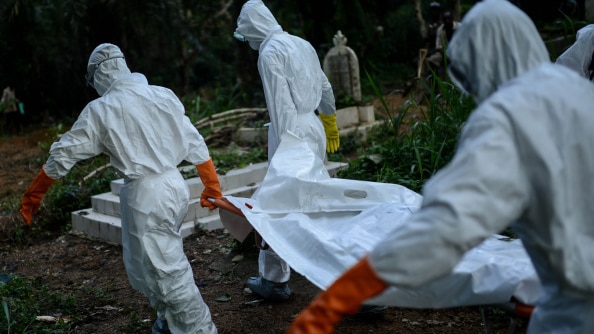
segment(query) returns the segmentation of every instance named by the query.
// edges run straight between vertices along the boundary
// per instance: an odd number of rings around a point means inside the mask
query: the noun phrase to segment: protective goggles
[[[94,74],[100,65],[104,62],[111,59],[115,59],[120,58],[124,59],[126,57],[120,56],[115,56],[113,57],[107,58],[103,60],[98,63],[93,65],[92,71],[88,70],[85,76],[85,80],[87,85],[93,87],[94,89]]]
[[[248,42],[248,40],[241,34],[236,30],[233,34],[233,37],[238,40],[242,42]]]

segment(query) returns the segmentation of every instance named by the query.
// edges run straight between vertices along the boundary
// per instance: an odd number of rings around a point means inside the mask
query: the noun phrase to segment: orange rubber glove
[[[55,180],[46,175],[44,168],[44,165],[34,179],[30,185],[27,191],[23,197],[20,209],[20,213],[26,225],[29,226],[31,225],[32,215],[38,211],[40,206],[41,201],[48,190]]]
[[[199,176],[205,188],[201,194],[200,203],[202,207],[207,207],[212,210],[216,209],[217,207],[215,204],[208,201],[208,198],[218,199],[222,197],[222,191],[221,193],[220,183],[213,163],[211,157],[209,160],[199,165],[195,165]]]
[[[360,309],[362,303],[366,300],[377,295],[386,289],[389,286],[379,278],[377,276],[371,267],[367,256],[352,267],[335,281],[326,291],[319,294],[306,309],[299,314],[286,334],[315,334],[332,333],[335,327],[340,321],[343,316],[352,315],[356,314]]]
[[[319,115],[324,127],[325,132],[326,136],[326,149],[328,153],[333,153],[337,151],[340,145],[340,137],[339,132],[336,121],[336,114],[330,115],[325,115],[321,113]]]

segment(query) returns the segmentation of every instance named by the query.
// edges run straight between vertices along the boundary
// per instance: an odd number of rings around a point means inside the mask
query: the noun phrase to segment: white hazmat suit
[[[157,311],[159,320],[166,321],[172,333],[217,333],[209,311],[195,284],[192,269],[183,251],[182,237],[179,230],[188,210],[189,190],[177,167],[184,159],[198,166],[210,160],[209,152],[203,138],[185,115],[184,107],[172,91],[163,87],[149,85],[143,75],[129,71],[120,48],[111,44],[101,44],[92,53],[89,60],[87,80],[96,90],[101,97],[92,101],[85,107],[72,127],[60,140],[51,146],[50,156],[45,165],[45,171],[50,178],[56,179],[65,176],[76,162],[104,153],[109,153],[111,164],[124,176],[125,182],[120,195],[124,263],[131,285],[149,298],[151,304]]]
[[[594,53],[594,24],[590,24],[577,31],[575,43],[557,58],[556,63],[569,67],[590,80],[594,79],[594,64],[592,64]]]
[[[457,151],[451,162],[424,185],[422,207],[410,216],[404,225],[388,235],[363,259],[341,276],[296,319],[289,333],[300,333],[303,328],[323,328],[347,312],[331,304],[356,306],[360,302],[386,289],[388,285],[410,288],[421,287],[449,274],[466,252],[492,235],[511,225],[520,237],[541,281],[542,291],[530,320],[528,332],[532,334],[551,333],[594,333],[594,223],[594,207],[591,202],[594,195],[591,179],[594,174],[594,157],[590,144],[594,142],[594,115],[591,104],[594,99],[594,86],[574,71],[551,63],[544,43],[530,18],[506,0],[485,0],[478,3],[467,13],[447,49],[450,74],[457,84],[475,97],[478,107],[470,116],[462,132]],[[357,286],[347,293],[345,287]]]
[[[268,156],[270,160],[275,152],[283,134],[290,132],[303,139],[323,161],[325,157],[326,147],[325,127],[313,111],[317,110],[324,115],[336,115],[335,100],[331,86],[321,67],[316,51],[309,42],[283,31],[270,11],[261,0],[250,0],[244,4],[238,18],[236,32],[247,41],[252,49],[259,51],[258,68],[262,81],[269,115],[271,120],[268,138]],[[290,267],[271,248],[260,251],[259,266],[260,276],[267,280],[278,283],[288,282],[290,275]]]
[[[563,67],[550,64],[547,50],[531,20],[513,5],[501,0],[488,0],[479,3],[467,14],[447,50],[452,76],[475,97],[479,105],[469,118],[462,133],[458,149],[451,163],[432,178],[423,189],[423,206],[407,223],[408,228],[395,231],[371,253],[370,260],[379,277],[391,284],[405,286],[419,286],[448,273],[466,251],[489,236],[511,224],[521,239],[534,264],[545,292],[531,317],[529,333],[594,333],[594,223],[594,207],[591,203],[594,193],[590,180],[594,173],[594,156],[591,152],[591,144],[594,140],[594,116],[590,101],[594,101],[594,86]]]

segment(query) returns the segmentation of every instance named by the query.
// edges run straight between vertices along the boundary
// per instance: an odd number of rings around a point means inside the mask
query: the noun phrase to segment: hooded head
[[[119,48],[115,45],[107,43],[103,43],[96,47],[91,54],[88,61],[86,79],[88,84],[94,88],[100,96],[104,95],[114,81],[122,77],[131,73],[125,62],[124,55]]]
[[[258,51],[261,44],[268,36],[274,33],[282,32],[282,28],[278,23],[270,11],[261,0],[248,0],[243,6],[237,21],[237,27],[234,35],[237,39],[248,42],[251,48]]]
[[[461,89],[473,96],[478,104],[491,95],[502,85],[508,81],[550,60],[546,47],[531,19],[523,12],[507,0],[484,0],[476,4],[465,16],[448,46],[446,51],[449,64],[448,71],[453,82]]]
[[[590,24],[582,28],[577,32],[576,41],[573,45],[557,58],[556,63],[566,66],[576,71],[581,75],[592,80],[594,73],[594,24]]]

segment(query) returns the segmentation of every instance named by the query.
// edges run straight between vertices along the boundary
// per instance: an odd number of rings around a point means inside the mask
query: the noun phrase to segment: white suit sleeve
[[[291,91],[282,66],[275,61],[261,55],[258,64],[259,71],[261,75],[266,101],[270,118],[276,133],[275,134],[276,142],[280,144],[280,137],[288,130],[293,131],[296,123],[297,110],[292,98]]]
[[[527,178],[523,173],[520,154],[513,140],[514,134],[506,118],[496,109],[490,117],[484,113],[480,116],[476,110],[469,120],[460,141],[460,146],[451,162],[426,183],[423,192],[424,197],[421,208],[410,216],[405,227],[394,231],[375,247],[370,256],[372,266],[383,280],[394,285],[408,287],[418,287],[448,274],[458,262],[466,251],[477,245],[492,234],[498,233],[521,216],[528,202],[530,193]]]
[[[48,176],[55,179],[65,176],[78,161],[90,158],[98,155],[104,152],[104,147],[100,140],[98,126],[94,120],[89,108],[85,108],[69,131],[62,136],[58,142],[53,143],[50,149],[50,156],[46,162],[44,169]]]
[[[322,72],[323,83],[322,84],[322,95],[320,104],[317,109],[322,113],[326,115],[331,115],[336,113],[335,99],[331,85],[326,75]]]
[[[209,160],[210,158],[210,153],[203,137],[192,123],[188,117],[184,115],[183,125],[184,139],[188,141],[188,149],[185,160],[195,165],[199,165]]]

